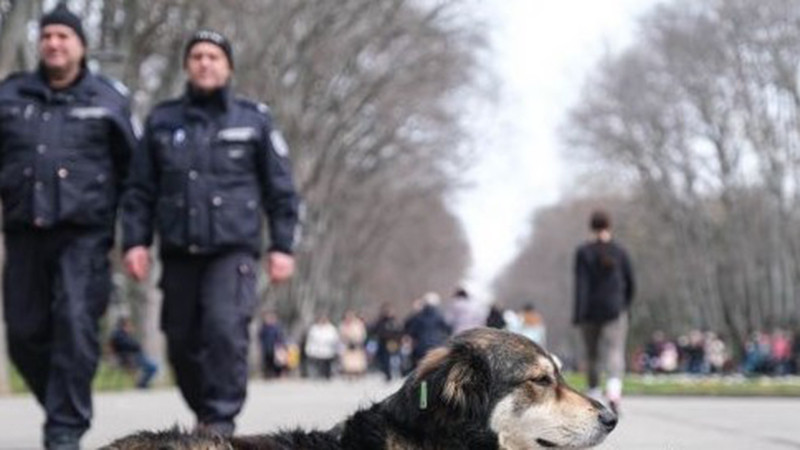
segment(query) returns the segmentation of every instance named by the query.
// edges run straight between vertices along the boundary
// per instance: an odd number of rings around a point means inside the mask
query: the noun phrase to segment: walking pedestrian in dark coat
[[[262,372],[265,378],[278,378],[282,376],[284,371],[287,367],[288,359],[288,351],[285,333],[277,315],[274,311],[265,311],[262,317],[262,323],[258,334],[262,358]]]
[[[404,328],[405,334],[412,339],[412,368],[415,368],[421,359],[431,350],[444,344],[452,331],[438,307],[440,303],[440,299],[438,295],[434,293],[427,293],[422,300],[422,309],[407,319]]]
[[[370,329],[370,336],[376,343],[376,352],[375,356],[379,368],[387,381],[391,381],[394,373],[393,366],[399,366],[400,349],[403,332],[390,305],[382,304],[380,315]],[[393,364],[393,360],[398,362]]]
[[[579,247],[575,255],[575,295],[573,323],[580,326],[586,348],[589,394],[596,397],[600,395],[599,384],[601,363],[605,362],[608,372],[605,394],[612,408],[618,408],[622,394],[622,379],[625,369],[625,344],[628,327],[629,309],[633,300],[635,289],[633,272],[628,254],[620,244],[612,239],[610,217],[606,212],[597,210],[591,214],[589,225],[593,235],[592,239]],[[600,343],[606,343],[605,353],[600,351]],[[606,361],[600,361],[600,353],[606,355]]]

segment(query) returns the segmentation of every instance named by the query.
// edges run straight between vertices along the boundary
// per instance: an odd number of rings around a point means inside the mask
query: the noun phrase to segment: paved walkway
[[[800,449],[800,399],[741,398],[737,399],[631,397],[625,400],[620,426],[599,449],[694,449],[759,450]],[[380,399],[397,388],[399,383],[388,385],[375,377],[358,381],[336,380],[329,383],[297,380],[285,380],[269,383],[258,381],[251,383],[249,398],[239,422],[239,431],[243,433],[271,432],[281,428],[308,427],[329,428],[358,407]],[[174,389],[157,389],[143,392],[101,393],[95,396],[96,423],[84,440],[84,448],[93,449],[118,437],[140,429],[161,429],[176,424],[189,428],[193,426],[193,418]],[[42,414],[31,396],[0,397],[0,449],[26,450],[39,448]]]

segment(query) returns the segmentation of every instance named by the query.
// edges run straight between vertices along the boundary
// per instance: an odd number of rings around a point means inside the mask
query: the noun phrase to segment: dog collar
[[[428,405],[428,398],[427,381],[423,381],[420,383],[419,410],[426,410]]]

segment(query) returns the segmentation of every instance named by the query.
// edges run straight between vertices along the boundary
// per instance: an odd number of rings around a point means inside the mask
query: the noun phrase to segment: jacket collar
[[[187,83],[183,99],[183,103],[188,115],[203,118],[207,118],[219,112],[223,114],[232,110],[233,102],[233,96],[230,86],[226,85],[210,93],[201,93],[197,91],[188,83]]]
[[[36,97],[45,102],[70,103],[78,99],[88,99],[95,95],[95,91],[91,85],[89,73],[88,69],[82,68],[80,73],[72,85],[60,90],[53,90],[49,85],[46,74],[41,64],[35,73],[26,79],[26,81],[20,88],[20,92],[24,94]]]

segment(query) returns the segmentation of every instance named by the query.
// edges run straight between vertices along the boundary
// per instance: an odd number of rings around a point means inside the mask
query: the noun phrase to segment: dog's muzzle
[[[606,432],[609,433],[615,428],[618,422],[618,418],[616,414],[609,410],[604,408],[599,414],[598,419],[602,426],[604,427]]]

